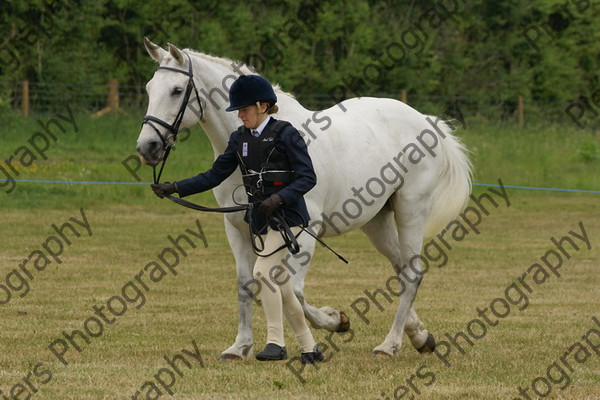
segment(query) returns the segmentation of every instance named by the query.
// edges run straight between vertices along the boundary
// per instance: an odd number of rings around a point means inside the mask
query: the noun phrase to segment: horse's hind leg
[[[400,279],[405,279],[400,272],[400,266],[403,265],[400,251],[398,234],[396,228],[396,223],[394,219],[394,213],[390,204],[386,204],[386,206],[368,223],[361,228],[373,244],[376,249],[390,261],[395,272],[399,273]],[[434,345],[432,343],[433,338],[427,331],[423,329],[423,324],[418,318],[414,306],[411,301],[410,311],[404,327],[404,331],[409,338],[413,347],[420,351],[432,351],[428,348]],[[393,346],[399,348],[401,344],[401,334],[399,340],[396,338]]]
[[[297,238],[302,250],[296,255],[289,255],[283,263],[292,271],[293,287],[294,293],[302,305],[305,316],[314,328],[321,329],[325,329],[332,332],[340,332],[347,331],[350,327],[350,323],[348,318],[345,313],[328,306],[324,306],[320,308],[311,305],[307,302],[303,292],[304,286],[304,282],[315,248],[315,239],[304,232]]]

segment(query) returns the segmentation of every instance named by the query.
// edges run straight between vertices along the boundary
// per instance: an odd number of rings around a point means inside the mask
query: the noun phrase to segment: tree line
[[[262,74],[296,95],[320,93],[332,104],[348,97],[406,92],[443,98],[503,98],[507,112],[513,112],[518,97],[541,104],[566,104],[581,96],[588,96],[599,88],[600,54],[600,12],[595,2],[575,0],[536,0],[529,2],[514,0],[339,0],[274,0],[238,2],[179,0],[150,0],[142,2],[123,0],[7,0],[0,5],[0,22],[3,33],[0,48],[0,81],[12,83],[26,79],[35,83],[105,84],[109,76],[141,93],[156,66],[145,53],[142,43],[144,35],[160,45],[173,44],[251,64]],[[10,90],[1,95],[0,103],[9,101]]]

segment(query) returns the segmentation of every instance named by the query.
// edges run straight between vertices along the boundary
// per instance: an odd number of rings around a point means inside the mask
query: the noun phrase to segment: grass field
[[[472,328],[473,347],[460,338],[464,355],[454,345],[445,365],[438,355],[419,355],[406,340],[398,358],[372,359],[371,352],[386,336],[398,305],[378,296],[382,311],[372,302],[366,323],[351,306],[368,291],[383,290],[393,270],[358,231],[327,241],[351,262],[347,266],[319,247],[306,282],[306,296],[314,306],[328,305],[347,312],[352,321],[353,336],[314,331],[318,341],[329,344],[325,354],[331,359],[317,370],[309,366],[302,374],[303,383],[282,363],[266,364],[253,360],[236,363],[218,363],[219,354],[233,343],[237,329],[237,302],[234,265],[220,215],[196,213],[157,199],[146,186],[38,184],[18,182],[11,193],[2,194],[0,284],[20,287],[13,270],[29,257],[27,287],[12,290],[10,301],[0,285],[0,309],[0,398],[37,399],[130,399],[140,390],[140,400],[156,384],[147,398],[206,399],[220,398],[483,399],[518,399],[520,387],[527,388],[530,398],[538,398],[531,386],[550,399],[600,399],[600,348],[600,328],[591,317],[600,319],[598,263],[600,256],[600,203],[597,194],[542,192],[509,189],[510,206],[491,207],[479,226],[480,232],[453,243],[444,268],[430,267],[417,295],[416,309],[427,328],[441,341]],[[484,128],[482,124],[460,133],[473,153],[477,182],[496,183],[500,177],[504,184],[599,190],[598,137],[568,127]],[[69,131],[48,147],[47,158],[20,170],[19,179],[54,179],[100,181],[136,181],[120,163],[133,152],[140,123],[135,117],[77,118],[79,133]],[[199,222],[207,242],[195,238],[196,249],[188,246],[173,272],[151,281],[148,270],[143,277],[147,290],[126,285],[171,244],[167,237],[197,230]],[[179,146],[167,168],[165,179],[183,178],[208,167],[212,159],[209,145],[196,128],[189,140]],[[505,298],[509,284],[523,285],[519,278],[531,285],[527,303],[510,304],[510,313],[499,319],[492,315],[484,336],[479,325],[471,323],[482,309],[494,303],[499,313],[505,311],[496,299]],[[35,118],[24,120],[7,116],[2,132],[4,160],[29,139],[39,125]],[[546,254],[564,236],[570,236],[580,249],[566,246],[558,276],[523,275]],[[56,259],[45,260],[35,251],[58,246],[49,237],[61,238],[54,228],[70,220],[80,236],[67,229],[63,232],[71,242]],[[186,354],[190,367],[179,361],[171,396],[155,377],[170,378],[164,369],[175,354]],[[266,334],[263,311],[254,307],[254,349],[263,347]],[[95,323],[96,310],[109,304],[122,314],[111,322]],[[62,332],[84,331],[89,328],[88,342],[76,335],[70,344]],[[286,325],[286,340],[290,356],[300,352]],[[590,249],[569,232],[581,233],[580,221],[590,241]],[[63,363],[48,349],[53,345],[58,353],[68,346]],[[113,299],[124,292],[132,301],[123,305]],[[196,196],[199,202],[214,204],[211,194]],[[139,171],[142,181],[151,181],[150,169]],[[89,224],[89,231],[72,219]],[[488,188],[475,187],[475,195]]]

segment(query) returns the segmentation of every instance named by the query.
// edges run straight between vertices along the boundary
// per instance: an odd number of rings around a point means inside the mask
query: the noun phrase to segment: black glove
[[[260,203],[258,207],[258,211],[268,216],[272,214],[283,204],[283,200],[279,194],[275,193]]]
[[[151,184],[151,187],[155,194],[160,198],[164,198],[164,197],[172,194],[173,193],[178,192],[177,188],[175,183],[165,182],[163,183],[155,184]]]

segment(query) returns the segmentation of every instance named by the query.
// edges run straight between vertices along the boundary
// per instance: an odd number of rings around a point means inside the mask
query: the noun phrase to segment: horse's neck
[[[241,124],[236,112],[227,112],[225,109],[229,103],[223,99],[229,95],[223,87],[224,78],[233,72],[228,70],[223,66],[212,62],[202,57],[198,56],[193,58],[196,84],[199,89],[202,88],[200,95],[203,99],[204,113],[204,122],[200,121],[201,126],[211,142],[216,155],[223,153],[226,149],[230,134]],[[217,102],[218,106],[213,103]]]
[[[212,144],[216,156],[224,152],[227,146],[230,134],[241,125],[241,121],[237,118],[237,112],[227,112],[228,101],[224,101],[228,94],[224,86],[231,85],[233,81],[232,76],[239,76],[239,69],[235,73],[232,68],[198,54],[193,57],[196,85],[201,91],[201,96],[205,102],[204,117],[205,122],[200,122],[202,127]],[[310,113],[299,102],[289,95],[278,91],[277,95],[279,99],[278,103],[284,105],[288,115],[294,115],[304,121],[304,114]],[[242,73],[253,74],[246,67],[242,67]]]
[[[212,144],[215,156],[224,152],[228,143],[230,134],[241,124],[234,114],[230,115],[219,115],[224,113],[210,111],[205,113],[205,122],[200,122],[200,125]]]
[[[209,112],[205,114],[205,122],[199,122],[203,130],[209,139],[213,147],[215,154],[215,156],[224,152],[227,146],[231,132],[233,132],[241,123],[236,124],[236,118],[231,118],[235,116],[214,115],[215,113]]]

